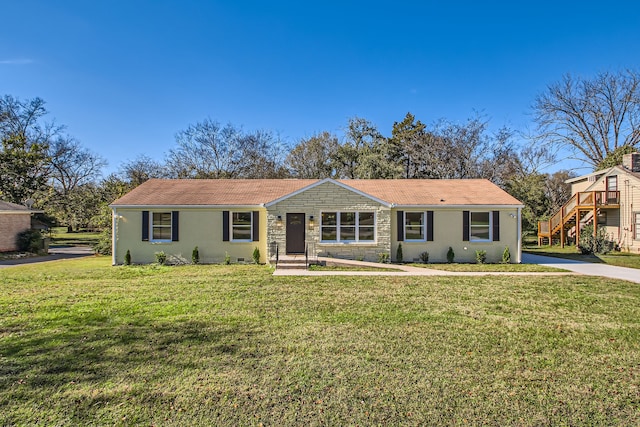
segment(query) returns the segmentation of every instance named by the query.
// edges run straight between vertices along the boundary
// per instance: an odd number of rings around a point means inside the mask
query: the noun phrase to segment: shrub
[[[28,252],[37,253],[42,249],[42,242],[43,238],[41,232],[38,230],[26,230],[17,234],[16,242],[19,250]]]
[[[502,257],[502,263],[506,264],[511,262],[511,258],[509,248],[510,247],[506,246],[503,252]]]
[[[603,227],[598,228],[595,238],[593,234],[593,224],[588,224],[581,229],[579,243],[579,248],[582,254],[605,254],[611,251],[614,247],[614,242],[608,240],[605,230]]]
[[[111,230],[107,229],[100,233],[99,237],[97,242],[93,244],[93,248],[96,253],[103,255],[112,255],[112,239]]]
[[[420,260],[424,263],[428,263],[429,259],[429,252],[425,251],[419,255]]]
[[[259,264],[260,262],[260,252],[258,248],[259,247],[255,247],[252,256],[253,260],[255,264]]]
[[[227,251],[226,253],[225,251],[224,264],[226,265],[230,265],[231,261],[231,258]]]
[[[124,258],[124,265],[131,265],[131,257],[130,250],[127,250],[127,251]]]
[[[388,253],[379,253],[378,256],[378,262],[381,263],[389,263],[389,261],[390,257]]]
[[[455,254],[453,249],[451,248],[453,247],[449,247],[449,248],[446,255],[447,261],[449,263],[453,263],[455,258]]]
[[[167,255],[163,252],[165,251],[159,251],[161,252],[156,252],[155,255],[156,262],[161,265],[165,265],[167,259]]]
[[[396,260],[397,262],[402,263],[404,258],[403,255],[403,251],[402,244],[400,243],[397,248],[396,255]]]
[[[486,262],[486,251],[484,250],[476,250],[475,254],[476,256],[476,262],[479,264],[485,264]]]
[[[195,264],[199,264],[200,261],[199,252],[198,246],[195,246],[192,252],[192,263]]]

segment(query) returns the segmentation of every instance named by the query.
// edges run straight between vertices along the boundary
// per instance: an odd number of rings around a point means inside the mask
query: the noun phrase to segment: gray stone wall
[[[270,259],[274,257],[270,243],[277,242],[281,254],[285,253],[286,243],[286,213],[305,213],[305,241],[312,242],[315,249],[316,255],[350,259],[360,259],[368,261],[377,261],[380,253],[390,254],[391,244],[391,209],[369,198],[330,182],[326,182],[296,195],[290,197],[267,208],[267,239]],[[374,211],[376,216],[376,238],[374,243],[322,243],[320,237],[321,213],[333,211]],[[309,221],[313,215],[313,222]],[[282,218],[278,221],[278,216]]]

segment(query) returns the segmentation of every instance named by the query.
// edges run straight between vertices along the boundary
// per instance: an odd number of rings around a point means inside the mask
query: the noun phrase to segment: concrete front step
[[[303,255],[284,255],[280,256],[277,264],[277,269],[289,269],[289,270],[293,269],[306,270],[307,268],[306,261],[306,257]]]
[[[306,265],[303,260],[303,263],[288,263],[279,262],[277,265],[276,269],[280,269],[295,270],[293,269],[300,270],[305,270],[307,269]]]

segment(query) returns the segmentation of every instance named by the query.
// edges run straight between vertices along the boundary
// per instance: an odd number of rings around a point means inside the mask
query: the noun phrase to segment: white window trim
[[[173,215],[171,211],[163,211],[160,210],[156,211],[150,211],[149,214],[150,218],[149,219],[149,242],[154,242],[161,243],[172,242],[171,236],[173,232]],[[166,214],[168,213],[170,217],[170,224],[167,226],[155,226],[161,228],[169,228],[169,239],[153,239],[154,233],[153,234],[154,224],[153,219],[155,214]]]
[[[320,235],[320,243],[335,244],[375,244],[377,241],[377,215],[375,210],[361,210],[357,211],[349,210],[345,210],[341,211],[337,210],[320,211],[320,225],[319,229]],[[341,225],[340,221],[341,213],[356,213],[356,224],[352,227],[356,227],[356,240],[340,240],[340,231]],[[336,213],[336,225],[326,226],[329,227],[336,227],[336,240],[322,240],[322,229],[324,226],[322,222],[323,214],[325,213]],[[360,227],[373,227],[374,235],[372,240],[359,240],[359,231]],[[360,226],[359,221],[359,213],[372,213],[374,217],[374,223],[371,225],[366,225]]]
[[[404,211],[403,215],[404,237],[404,242],[427,242],[427,213],[424,211]],[[407,229],[408,223],[407,225],[406,215],[409,213],[422,213],[422,233],[424,237],[421,239],[407,239]],[[408,225],[410,227],[415,228],[415,226]]]
[[[242,243],[253,242],[253,211],[235,210],[237,211],[229,211],[229,241],[232,242]],[[233,228],[234,228],[233,219],[234,213],[249,213],[250,217],[250,221],[249,228],[251,237],[248,239],[234,239]],[[241,227],[245,227],[244,225]]]
[[[484,243],[493,241],[493,211],[483,211],[479,210],[477,211],[470,211],[469,216],[469,241],[471,242]],[[472,231],[473,227],[472,224],[471,217],[473,213],[489,213],[489,221],[488,225],[489,231],[489,239],[477,239],[473,237]]]
[[[633,220],[634,222],[634,230],[635,232],[633,236],[633,240],[640,240],[640,212],[634,212]]]

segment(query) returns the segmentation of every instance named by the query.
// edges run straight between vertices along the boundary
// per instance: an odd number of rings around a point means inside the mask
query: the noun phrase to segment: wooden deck
[[[588,223],[593,222],[597,224],[597,214],[602,209],[615,209],[620,207],[620,191],[592,191],[590,192],[581,192],[574,194],[562,208],[548,220],[538,222],[538,244],[542,245],[542,240],[547,239],[550,246],[554,237],[559,239],[561,245],[563,248],[568,236],[572,236],[576,245],[579,241],[580,231],[579,223],[582,222]],[[594,227],[595,234],[597,227]]]

